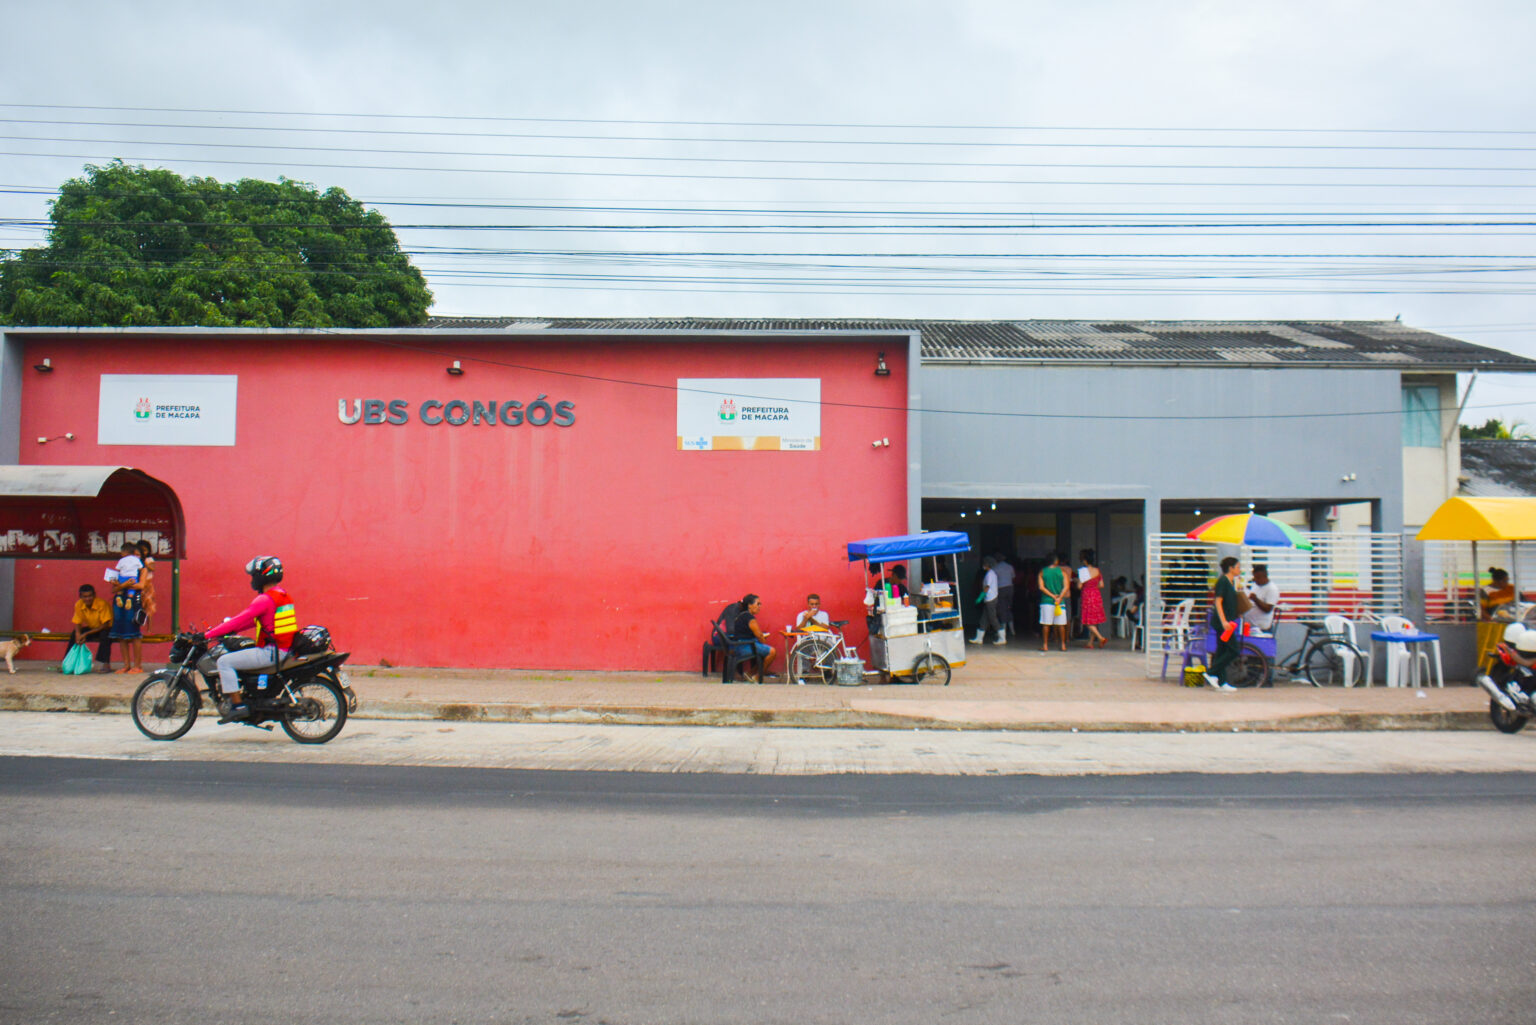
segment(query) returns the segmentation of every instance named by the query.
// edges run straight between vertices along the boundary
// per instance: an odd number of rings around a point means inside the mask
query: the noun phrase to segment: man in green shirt
[[[1053,631],[1059,629],[1061,651],[1067,651],[1067,629],[1070,585],[1066,569],[1062,566],[1063,558],[1059,553],[1052,553],[1049,557],[1048,565],[1039,572],[1037,582],[1040,593],[1040,621],[1042,632],[1042,651],[1048,651]]]
[[[1242,637],[1240,627],[1239,602],[1236,583],[1241,571],[1240,561],[1234,557],[1226,557],[1220,563],[1222,575],[1216,580],[1210,626],[1218,632],[1216,651],[1209,670],[1205,675],[1205,682],[1214,689],[1225,692],[1231,692],[1237,689],[1225,681],[1226,670],[1241,653]],[[1228,632],[1229,624],[1237,624],[1226,641],[1220,638]]]

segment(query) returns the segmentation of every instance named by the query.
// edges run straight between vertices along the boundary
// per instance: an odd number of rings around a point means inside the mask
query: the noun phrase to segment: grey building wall
[[[924,497],[1143,499],[1151,517],[1162,500],[1229,498],[1265,503],[1298,500],[1333,503],[1379,500],[1382,530],[1399,530],[1402,524],[1401,388],[1398,370],[1179,368],[1123,366],[1062,367],[925,364],[922,371],[922,489]],[[1229,420],[1195,419],[1215,415],[1244,418]],[[1383,415],[1338,415],[1369,410]]]

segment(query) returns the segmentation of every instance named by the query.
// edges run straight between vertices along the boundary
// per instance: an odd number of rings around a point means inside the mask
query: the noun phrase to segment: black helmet
[[[279,558],[270,556],[260,556],[249,561],[245,566],[245,570],[250,576],[253,590],[259,593],[268,585],[280,582],[283,578],[283,567]]]

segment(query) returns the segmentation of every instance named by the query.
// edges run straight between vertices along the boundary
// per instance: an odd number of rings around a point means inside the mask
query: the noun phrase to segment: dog
[[[13,658],[31,643],[30,635],[23,634],[18,638],[0,642],[0,652],[3,656],[9,673],[14,674]]]

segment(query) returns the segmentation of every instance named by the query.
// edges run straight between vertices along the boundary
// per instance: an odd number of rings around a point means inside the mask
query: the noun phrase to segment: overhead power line
[[[374,170],[418,173],[541,176],[703,181],[740,181],[837,184],[1057,186],[1080,188],[1117,187],[1159,188],[1268,188],[1313,189],[1391,188],[1402,189],[1536,189],[1536,182],[1511,183],[1431,182],[1207,181],[1174,180],[1170,181],[1057,179],[924,178],[788,175],[699,174],[672,172],[608,171],[565,168],[550,169],[404,165],[275,160],[244,160],[232,158],[191,156],[174,157],[115,154],[103,157],[102,153],[0,151],[0,156],[54,159],[121,160],[132,162],[153,163],[181,162],[227,166],[250,166],[337,170]]]
[[[0,103],[0,109],[76,110],[263,116],[483,123],[589,124],[713,127],[798,128],[876,130],[939,130],[1152,133],[1356,134],[1536,136],[1536,129],[1415,127],[1408,128],[1370,127],[1232,126],[1148,126],[1013,124],[963,124],[929,123],[741,121],[568,118],[543,116],[510,116],[318,111],[281,111],[244,109],[93,105]]]
[[[389,147],[321,146],[271,142],[250,143],[195,140],[84,138],[68,136],[0,135],[0,140],[15,142],[79,143],[103,146],[166,146],[182,148],[370,154],[428,158],[461,157],[532,160],[742,164],[777,164],[797,166],[920,167],[947,168],[1101,170],[1206,170],[1430,172],[1529,173],[1536,169],[1493,164],[1441,166],[1369,164],[1151,163],[1142,161],[1084,162],[941,161],[908,159],[849,159],[833,156],[809,158],[791,157],[699,156],[656,154],[505,152],[478,150],[438,150]],[[1536,152],[1536,147],[1517,147],[1509,151]],[[1200,148],[1239,149],[1246,148],[1208,146]]]

